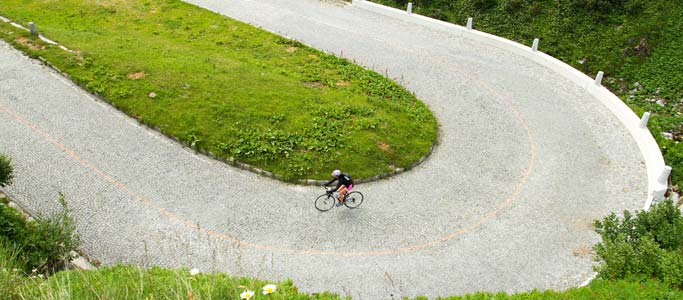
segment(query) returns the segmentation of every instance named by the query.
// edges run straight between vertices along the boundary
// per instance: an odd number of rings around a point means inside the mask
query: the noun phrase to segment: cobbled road
[[[59,210],[58,192],[64,193],[76,219],[84,250],[103,264],[130,263],[146,266],[195,267],[272,280],[292,278],[302,290],[312,292],[328,290],[359,299],[388,299],[416,295],[439,296],[481,291],[520,291],[534,289],[561,289],[578,285],[592,276],[591,246],[599,240],[591,227],[592,221],[613,211],[640,208],[646,196],[647,176],[639,150],[629,134],[608,109],[576,85],[544,67],[493,46],[386,17],[356,7],[312,0],[193,0],[189,2],[284,35],[347,58],[396,79],[429,105],[440,121],[440,143],[429,159],[415,169],[392,178],[357,186],[367,197],[360,209],[337,208],[322,214],[312,204],[322,188],[290,185],[235,168],[193,153],[97,100],[52,71],[0,42],[0,151],[11,155],[16,169],[16,181],[4,191],[32,213],[46,215]]]

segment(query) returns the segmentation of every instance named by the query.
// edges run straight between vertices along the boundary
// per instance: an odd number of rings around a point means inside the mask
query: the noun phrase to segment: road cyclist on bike
[[[339,170],[334,170],[331,174],[334,178],[325,184],[326,187],[333,183],[333,182],[337,181],[336,187],[328,190],[328,193],[337,193],[339,201],[335,206],[340,206],[344,203],[344,199],[347,193],[353,189],[353,181],[349,174],[343,173]]]

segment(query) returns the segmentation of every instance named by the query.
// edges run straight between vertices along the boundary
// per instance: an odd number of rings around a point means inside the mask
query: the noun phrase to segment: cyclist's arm
[[[326,183],[324,186],[328,186],[334,182],[334,181],[338,180],[337,178],[333,178],[333,179]]]

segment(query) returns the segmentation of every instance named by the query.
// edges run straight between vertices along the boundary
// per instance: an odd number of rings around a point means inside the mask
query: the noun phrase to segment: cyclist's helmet
[[[335,177],[337,177],[341,175],[341,171],[339,170],[334,170],[331,175]]]

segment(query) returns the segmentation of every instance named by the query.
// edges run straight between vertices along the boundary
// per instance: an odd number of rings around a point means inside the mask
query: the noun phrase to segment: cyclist
[[[331,174],[334,178],[324,185],[327,186],[331,184],[335,181],[338,181],[337,185],[334,189],[330,189],[328,192],[332,193],[337,191],[338,195],[339,203],[337,203],[337,206],[341,206],[347,193],[353,188],[353,181],[349,174],[343,173],[339,170],[334,170]]]

